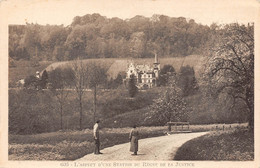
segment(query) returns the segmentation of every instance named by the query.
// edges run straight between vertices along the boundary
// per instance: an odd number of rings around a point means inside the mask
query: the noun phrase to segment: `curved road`
[[[129,151],[130,145],[130,143],[126,143],[106,148],[100,151],[104,154],[100,155],[89,154],[81,158],[76,161],[87,161],[104,160],[108,161],[115,160],[173,160],[173,158],[178,148],[187,141],[200,136],[207,134],[209,132],[200,132],[198,133],[185,133],[175,134],[157,137],[152,138],[148,138],[139,140],[139,149],[138,154],[137,156],[131,155],[131,152]]]

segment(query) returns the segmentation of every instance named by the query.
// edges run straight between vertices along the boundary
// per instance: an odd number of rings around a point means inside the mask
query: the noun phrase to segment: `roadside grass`
[[[74,160],[82,157],[87,154],[92,153],[94,149],[94,145],[92,133],[92,130],[88,129],[82,131],[71,131],[46,133],[33,135],[9,135],[9,160]],[[101,149],[108,147],[119,144],[129,142],[128,138],[131,128],[120,128],[114,129],[105,128],[100,130],[101,140]],[[139,127],[141,139],[151,137],[162,136],[166,127]]]
[[[234,129],[236,130],[219,131],[215,131],[201,137],[191,140],[187,142],[178,149],[174,158],[174,160],[216,160],[221,161],[219,160],[240,161],[252,161],[254,158],[254,136],[253,132],[246,129]]]
[[[9,135],[9,160],[73,160],[78,159],[88,154],[93,152],[94,146],[93,138],[91,129],[88,129],[80,131],[70,130],[47,133],[36,134],[32,135]],[[129,133],[131,129],[129,126],[125,128],[104,128],[100,130],[101,140],[101,149],[115,145],[129,142],[128,139]],[[138,127],[140,134],[140,138],[142,139],[151,137],[162,136],[167,132],[167,126],[159,126],[157,127]],[[214,123],[210,125],[191,125],[190,128],[192,132],[209,131],[218,126],[218,129],[222,124],[215,125]],[[243,127],[245,124],[233,124],[229,131],[234,129],[238,127]]]

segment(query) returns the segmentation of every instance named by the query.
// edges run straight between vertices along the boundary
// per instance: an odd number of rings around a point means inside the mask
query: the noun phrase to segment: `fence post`
[[[171,126],[172,125],[168,124],[168,131],[171,132]]]

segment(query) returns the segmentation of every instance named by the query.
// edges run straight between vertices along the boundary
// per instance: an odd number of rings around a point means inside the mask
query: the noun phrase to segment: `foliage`
[[[40,84],[40,85],[42,89],[46,89],[47,88],[48,80],[48,74],[46,70],[44,70],[41,77]]]
[[[123,79],[125,78],[125,74],[123,78],[121,74],[123,73],[118,73],[117,77],[115,79],[111,78],[108,82],[107,80],[107,88],[112,89],[116,89],[123,84]]]
[[[37,78],[35,77],[37,76],[31,75],[25,78],[25,82],[24,87],[30,89],[36,89],[39,85],[39,79]]]
[[[184,97],[185,96],[186,96],[194,94],[198,89],[198,85],[195,76],[194,68],[188,65],[186,66],[182,66],[178,74],[178,85],[181,89]]]
[[[9,68],[13,68],[16,67],[16,63],[15,63],[14,59],[10,58],[9,59]]]
[[[100,101],[102,101],[97,105],[103,107],[99,110],[104,118],[107,119],[112,117],[116,117],[117,115],[121,115],[125,113],[134,113],[139,110],[143,111],[144,114],[146,112],[142,109],[148,110],[146,108],[152,104],[153,102],[152,100],[156,99],[160,91],[159,89],[155,90],[148,90],[144,92],[139,92],[135,97],[131,98],[130,98],[126,95],[128,95],[127,91],[121,90],[119,89],[112,92],[108,95],[112,95],[109,97],[105,98],[105,94]]]
[[[53,99],[49,92],[45,92],[39,91],[32,89],[25,89],[17,91],[9,91],[9,132],[19,134],[27,134],[47,132],[54,131],[56,130],[56,126],[55,122],[57,122],[57,117],[55,111],[53,107],[54,103]]]
[[[86,72],[87,70],[87,77],[86,75],[87,81],[87,86],[90,88],[97,87],[99,85],[103,85],[103,88],[107,80],[107,74],[106,69],[102,67],[103,66],[94,62],[89,62],[89,64],[87,66]]]
[[[175,85],[173,87],[167,88],[167,89],[153,104],[151,108],[151,112],[147,113],[147,116],[145,120],[147,120],[154,124],[159,125],[164,125],[168,122],[173,121],[171,122],[182,121],[188,121],[189,115],[189,110],[184,99],[183,98],[180,93],[180,89]]]
[[[170,78],[176,75],[176,73],[174,67],[171,65],[168,64],[164,65],[162,69],[160,71],[158,81],[158,85],[161,86],[166,86],[168,85],[170,80],[171,80]]]
[[[246,130],[231,130],[233,131],[216,132],[212,132],[208,134],[189,141],[187,142],[177,150],[174,160],[213,160],[244,161],[250,161],[254,160],[254,136],[253,132],[250,132]]]
[[[216,37],[215,42],[215,47],[211,50],[211,54],[206,67],[206,71],[204,75],[205,82],[205,86],[208,85],[208,92],[216,99],[219,95],[223,94],[227,96],[232,99],[230,106],[231,110],[237,108],[237,104],[241,105],[241,99],[247,107],[246,111],[250,125],[253,129],[254,119],[254,28],[253,24],[243,25],[235,24],[225,25],[224,30],[220,30]]]
[[[152,51],[156,49],[161,57],[167,57],[186,56],[192,54],[200,54],[203,46],[209,38],[210,28],[206,26],[197,23],[193,20],[188,21],[184,18],[175,18],[162,15],[155,15],[150,18],[141,16],[136,16],[128,20],[116,18],[107,18],[98,14],[88,14],[83,16],[76,16],[70,26],[65,27],[62,25],[40,25],[36,24],[14,25],[9,25],[9,51],[10,57],[16,60],[29,60],[36,59],[45,61],[50,60],[55,61],[74,60],[80,57],[85,59],[90,58],[129,58],[127,57],[140,58],[153,57]]]
[[[136,79],[134,75],[131,75],[129,80],[128,83],[128,87],[129,95],[130,97],[134,97],[138,92],[138,89],[136,85]]]
[[[49,72],[49,81],[51,85],[51,88],[57,91],[57,89],[63,89],[72,87],[73,83],[74,79],[75,81],[74,73],[71,68],[59,68],[59,67]]]

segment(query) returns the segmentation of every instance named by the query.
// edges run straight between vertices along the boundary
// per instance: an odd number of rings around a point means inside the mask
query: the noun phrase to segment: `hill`
[[[85,59],[84,58],[83,63],[87,65],[88,63],[93,62],[100,64],[107,69],[108,77],[111,78],[116,78],[117,74],[120,72],[125,72],[127,69],[129,63],[133,61],[136,64],[147,64],[152,66],[154,59],[152,58],[129,59],[106,58],[103,58],[105,59]],[[198,78],[200,72],[201,72],[204,62],[204,60],[203,62],[204,57],[199,55],[192,55],[184,57],[163,58],[159,59],[160,64],[161,68],[165,65],[168,64],[172,65],[175,69],[178,72],[181,66],[189,65],[190,66],[194,68],[195,74]],[[49,65],[45,70],[50,71],[58,67],[64,68],[65,67],[72,67],[74,61],[66,61],[62,62],[56,62]]]

